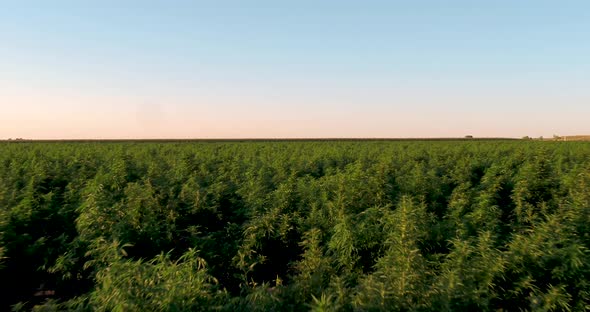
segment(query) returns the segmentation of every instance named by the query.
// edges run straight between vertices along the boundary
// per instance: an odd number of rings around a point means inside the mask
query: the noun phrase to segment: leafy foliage
[[[583,142],[499,141],[469,141],[266,142],[168,143],[1,143],[0,151],[0,309],[51,311],[473,311],[590,311],[590,144]]]

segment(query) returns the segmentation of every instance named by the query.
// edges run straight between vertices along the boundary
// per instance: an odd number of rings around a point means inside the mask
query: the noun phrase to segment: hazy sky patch
[[[590,4],[585,1],[421,1],[299,1],[287,2],[265,1],[104,1],[93,3],[74,1],[34,1],[5,4],[0,14],[0,40],[4,43],[0,52],[0,137],[60,138],[245,137],[423,137],[475,135],[482,136],[512,136],[590,133],[587,121],[581,117],[590,114],[590,40]]]

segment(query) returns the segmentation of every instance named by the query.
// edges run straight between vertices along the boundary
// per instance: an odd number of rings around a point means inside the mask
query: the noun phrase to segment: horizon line
[[[89,138],[49,139],[25,138],[12,138],[0,140],[3,142],[82,142],[105,141],[111,141],[115,142],[124,141],[392,141],[415,140],[519,140],[523,137],[485,137],[463,136],[461,137],[242,137],[195,138]]]

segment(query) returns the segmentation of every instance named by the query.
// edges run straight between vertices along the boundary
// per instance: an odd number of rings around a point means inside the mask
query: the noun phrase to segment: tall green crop
[[[0,143],[0,309],[29,310],[126,311],[143,310],[166,311],[579,311],[590,310],[590,146],[587,142],[491,141],[314,141],[238,142]]]

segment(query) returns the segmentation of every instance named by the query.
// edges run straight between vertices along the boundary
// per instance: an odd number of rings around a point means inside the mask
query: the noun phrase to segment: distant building
[[[471,135],[467,135],[463,138],[468,139],[473,139],[473,136]]]

